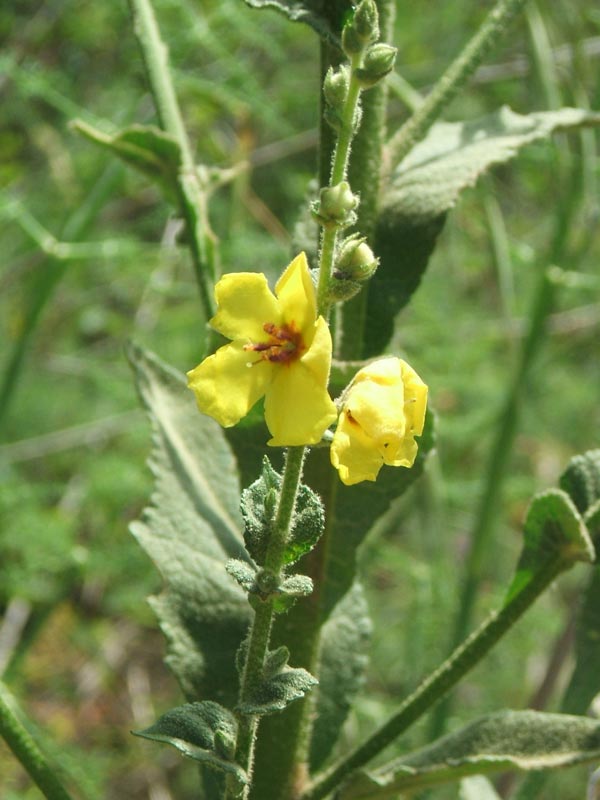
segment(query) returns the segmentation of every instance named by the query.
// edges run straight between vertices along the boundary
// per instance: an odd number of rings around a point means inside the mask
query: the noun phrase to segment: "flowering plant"
[[[285,253],[253,246],[223,247],[210,223],[226,238],[229,228],[214,193],[231,185],[232,207],[256,155],[248,151],[227,167],[199,163],[183,122],[152,0],[129,0],[159,125],[132,125],[111,135],[79,120],[73,129],[155,182],[178,219],[165,238],[189,250],[202,314],[185,325],[187,384],[180,372],[140,345],[127,346],[139,394],[152,423],[154,494],[130,530],[161,573],[164,588],[150,601],[168,645],[166,659],[183,695],[155,719],[150,702],[132,702],[137,734],[148,748],[166,744],[200,766],[201,788],[183,796],[214,800],[372,800],[435,792],[438,786],[459,781],[461,798],[493,799],[498,793],[485,775],[499,769],[534,772],[516,796],[521,800],[538,796],[541,770],[592,763],[600,759],[600,727],[592,712],[600,689],[599,570],[589,580],[581,615],[565,629],[577,628],[573,672],[558,712],[504,710],[458,722],[469,711],[452,709],[450,692],[489,652],[558,576],[578,562],[593,563],[600,538],[600,450],[573,457],[554,488],[534,496],[525,515],[521,556],[497,610],[470,632],[489,557],[521,396],[558,284],[583,285],[555,266],[544,271],[513,381],[509,385],[478,508],[460,513],[475,522],[467,546],[444,550],[442,516],[436,503],[435,412],[461,404],[442,384],[447,377],[466,385],[466,370],[442,360],[442,379],[432,374],[432,347],[416,346],[419,318],[400,315],[418,288],[447,216],[462,192],[495,164],[509,160],[520,148],[553,132],[600,124],[599,115],[572,107],[522,116],[505,107],[476,121],[442,122],[441,115],[526,1],[498,0],[476,34],[424,98],[395,73],[394,0],[245,0],[247,7],[277,9],[291,21],[308,23],[320,39],[319,174]],[[403,653],[395,631],[389,634],[394,696],[386,720],[376,702],[362,700],[372,628],[359,563],[368,539],[387,530],[395,540],[410,527],[425,545],[413,562],[415,575],[436,561],[439,580],[427,586],[440,627],[454,614],[445,658],[439,646],[423,647],[424,630],[405,613],[387,613],[406,634]],[[60,771],[53,768],[0,680],[0,732],[48,800],[71,800]],[[57,241],[25,213],[21,225],[57,261],[80,257],[86,246]],[[411,111],[399,129],[386,139],[387,78]],[[397,690],[410,682],[404,670],[423,649],[429,673],[398,703]],[[384,762],[381,754],[435,705],[430,728],[400,742],[397,758]],[[399,597],[411,592],[407,573],[396,575],[386,563],[380,573]],[[288,49],[276,44],[269,31],[252,34],[270,57],[277,49],[287,71]],[[446,600],[447,574],[458,572],[456,610]],[[163,782],[149,778],[149,797],[171,797]],[[272,231],[281,228],[255,199],[254,208]],[[450,311],[431,303],[445,333]],[[0,664],[12,630],[0,626]],[[283,130],[283,118],[265,102],[263,111]],[[227,10],[244,0],[200,4]],[[228,51],[215,34],[210,55]],[[43,275],[43,299],[57,269]],[[557,242],[566,228],[560,208]],[[503,273],[498,293],[510,296]],[[88,204],[76,216],[87,224]],[[586,138],[581,157],[594,151]],[[14,374],[20,347],[7,372]],[[202,90],[217,95],[212,80]],[[423,475],[418,494],[408,492]],[[466,446],[455,461],[468,461]],[[54,103],[67,106],[54,89]]]

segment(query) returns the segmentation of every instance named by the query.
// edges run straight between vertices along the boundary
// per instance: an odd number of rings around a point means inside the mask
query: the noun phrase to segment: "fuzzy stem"
[[[180,212],[185,222],[187,238],[204,313],[207,319],[214,314],[212,290],[217,271],[216,262],[216,238],[209,225],[206,194],[200,184],[191,146],[184,125],[171,78],[167,48],[162,40],[150,0],[129,0],[132,16],[159,122],[162,129],[173,137],[179,146],[181,155],[181,167],[178,177],[178,197]]]
[[[389,76],[361,95],[362,116],[360,128],[352,144],[352,157],[349,169],[349,181],[353,190],[360,198],[355,229],[374,246],[380,196],[383,149],[386,135],[386,121],[389,79],[393,76]],[[353,298],[337,307],[340,331],[336,338],[336,357],[343,360],[357,360],[363,358],[369,289],[368,281],[363,289]],[[378,0],[381,41],[392,42],[395,14],[395,0]]]
[[[28,774],[48,800],[71,800],[71,796],[59,780],[54,769],[19,719],[13,708],[14,702],[6,686],[0,681],[0,734],[5,740],[15,756],[22,765]]]
[[[493,612],[483,624],[462,644],[452,654],[440,667],[423,681],[413,694],[408,697],[395,714],[361,745],[314,782],[302,796],[301,800],[321,800],[344,781],[348,775],[369,762],[390,744],[458,683],[460,679],[479,662],[519,619],[538,597],[561,572],[573,564],[560,556],[548,560],[524,587],[518,592],[497,612]]]
[[[527,0],[499,0],[477,32],[455,60],[441,77],[423,103],[391,139],[389,143],[389,161],[388,168],[392,168],[401,162],[417,142],[421,140],[490,51],[497,43],[515,17],[524,7]]]
[[[303,464],[306,451],[306,447],[289,447],[287,452],[276,518],[265,559],[265,568],[276,574],[280,573],[283,566],[283,558],[289,534],[295,504],[301,480]],[[240,705],[248,700],[262,680],[264,664],[268,649],[274,616],[273,601],[257,602],[249,638],[248,651],[240,688]],[[255,715],[239,714],[235,760],[247,773],[250,778],[252,772],[254,749],[259,718]],[[239,787],[233,778],[228,778],[225,800],[239,796]],[[251,783],[244,790],[244,798],[248,793]]]
[[[362,54],[355,54],[352,59],[348,92],[341,117],[341,125],[334,151],[329,184],[331,188],[346,179],[348,168],[352,141],[356,131],[355,120],[361,92],[361,87],[356,75],[356,69],[362,65]],[[318,312],[328,320],[331,306],[329,299],[329,289],[335,254],[338,232],[338,227],[323,230],[321,246],[319,281],[317,289]]]

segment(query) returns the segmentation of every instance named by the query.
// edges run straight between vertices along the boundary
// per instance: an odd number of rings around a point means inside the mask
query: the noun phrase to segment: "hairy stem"
[[[71,796],[60,781],[55,771],[19,718],[14,707],[14,703],[8,690],[4,684],[0,681],[0,734],[5,740],[15,756],[22,765],[28,774],[48,800],[71,800]]]
[[[475,35],[441,77],[423,103],[391,139],[388,144],[389,170],[400,163],[417,142],[421,140],[490,51],[497,43],[515,17],[524,7],[527,0],[499,0]]]
[[[286,544],[289,534],[293,513],[301,479],[306,447],[292,447],[287,450],[285,466],[274,527],[265,558],[265,568],[277,574],[281,571]],[[240,704],[247,702],[261,682],[265,660],[268,650],[274,615],[273,601],[258,602],[255,608],[255,613],[249,637],[248,651],[240,688]],[[255,715],[238,714],[238,733],[235,758],[237,763],[251,776],[253,763],[253,755],[259,718]],[[239,788],[234,779],[229,777],[225,796],[226,800],[239,796]],[[250,787],[245,790],[246,797]]]
[[[348,93],[344,106],[339,134],[335,145],[329,183],[330,188],[346,179],[348,168],[352,141],[356,131],[355,121],[361,92],[361,88],[355,72],[362,62],[362,54],[354,55],[351,65]],[[319,282],[317,289],[317,295],[318,313],[328,319],[331,305],[329,298],[329,289],[335,254],[338,231],[337,227],[324,229],[321,242]]]
[[[559,574],[571,565],[561,556],[548,561],[523,588],[510,599],[503,608],[493,614],[462,644],[452,654],[437,670],[424,680],[414,693],[407,698],[394,715],[363,743],[314,782],[302,796],[302,800],[319,800],[325,797],[338,786],[355,770],[365,765],[381,752],[447,693],[468,672],[484,657],[499,640],[518,620],[536,599]]]

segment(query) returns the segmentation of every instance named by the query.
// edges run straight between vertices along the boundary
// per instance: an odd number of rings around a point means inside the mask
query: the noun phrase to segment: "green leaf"
[[[566,566],[577,561],[593,562],[595,556],[594,549],[585,525],[574,504],[565,491],[553,489],[536,495],[530,504],[524,526],[524,545],[515,576],[507,594],[506,603],[519,592],[549,560],[562,559]]]
[[[321,38],[339,46],[342,27],[352,11],[354,3],[349,0],[244,0],[250,7],[258,9],[268,8],[277,10],[293,21],[306,23],[316,31]]]
[[[141,731],[134,731],[135,735],[152,740],[170,744],[186,756],[200,762],[205,765],[236,777],[240,785],[247,783],[247,776],[243,769],[233,761],[237,732],[237,721],[231,712],[213,701],[203,701],[183,705],[170,710],[163,715],[150,727]]]
[[[276,674],[263,681],[247,699],[243,704],[237,706],[237,710],[241,713],[251,715],[261,715],[270,714],[284,709],[292,702],[304,696],[318,681],[307,670],[300,668],[291,668],[286,666]],[[282,652],[280,648],[273,652]]]
[[[342,726],[351,707],[352,702],[362,685],[367,664],[371,630],[371,622],[362,586],[357,581],[336,606],[323,629],[315,723],[311,740],[310,763],[312,773],[320,768],[330,754],[340,734]]]
[[[280,474],[273,469],[267,457],[263,457],[262,476],[242,492],[241,510],[244,521],[244,539],[249,553],[258,564],[264,564],[271,528],[275,515],[277,501],[282,479]],[[288,566],[295,563],[314,547],[323,531],[325,521],[323,505],[319,497],[307,486],[302,484],[299,489],[292,525],[283,558],[284,565]]]
[[[561,489],[568,493],[578,510],[583,514],[600,499],[600,448],[578,455],[571,459],[568,466],[561,476],[559,483]]]
[[[108,135],[81,120],[75,120],[72,124],[73,128],[94,143],[109,150],[128,165],[138,170],[164,188],[172,199],[178,192],[178,176],[181,165],[181,152],[178,144],[173,137],[154,126],[132,125],[113,135]]]
[[[233,705],[237,696],[237,675],[234,664],[235,654],[246,632],[251,612],[244,593],[226,573],[225,564],[228,558],[247,559],[240,532],[242,524],[238,509],[239,491],[235,461],[219,426],[209,418],[200,414],[182,376],[148,352],[131,345],[128,354],[135,372],[137,387],[152,424],[153,446],[150,465],[155,477],[155,488],[151,507],[145,509],[141,520],[131,524],[132,532],[156,565],[166,583],[163,594],[150,600],[168,642],[167,662],[177,677],[188,699],[210,696],[227,705]]]
[[[529,711],[503,711],[485,716],[420,750],[396,760],[372,773],[356,776],[339,794],[339,800],[366,800],[372,798],[394,797],[400,792],[419,789],[456,780],[466,775],[485,774],[509,769],[536,770],[560,768],[597,760],[600,756],[600,722],[585,717]]]
[[[493,165],[505,162],[514,157],[526,145],[549,136],[556,131],[570,130],[587,125],[600,125],[600,114],[572,108],[520,115],[505,106],[493,113],[472,121],[452,123],[440,122],[433,126],[429,133],[396,168],[384,193],[375,239],[375,251],[380,259],[380,265],[369,286],[366,332],[368,338],[364,358],[381,353],[392,336],[394,318],[418,287],[445,221],[446,214],[456,203],[462,191],[471,186]]]

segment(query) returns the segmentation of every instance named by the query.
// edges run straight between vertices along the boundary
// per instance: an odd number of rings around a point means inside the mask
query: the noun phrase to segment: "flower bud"
[[[378,40],[379,36],[378,11],[374,0],[363,0],[357,8],[352,19],[344,28],[342,32],[342,48],[345,54],[349,57],[362,52],[370,44]]]
[[[313,217],[324,227],[343,227],[353,223],[356,217],[353,210],[358,206],[359,198],[353,194],[347,181],[343,181],[335,186],[321,189],[319,202],[313,206]]]
[[[365,56],[363,66],[357,69],[355,73],[362,87],[367,88],[374,86],[376,84],[392,71],[397,53],[397,49],[389,45],[380,43],[370,47]]]
[[[326,102],[330,108],[340,113],[348,95],[349,79],[349,68],[345,65],[334,71],[332,67],[328,69],[323,86],[323,91]]]
[[[364,281],[369,279],[377,269],[378,261],[368,244],[366,244],[366,238],[356,234],[347,238],[342,244],[339,255],[335,265],[336,273],[345,278],[356,281]]]

